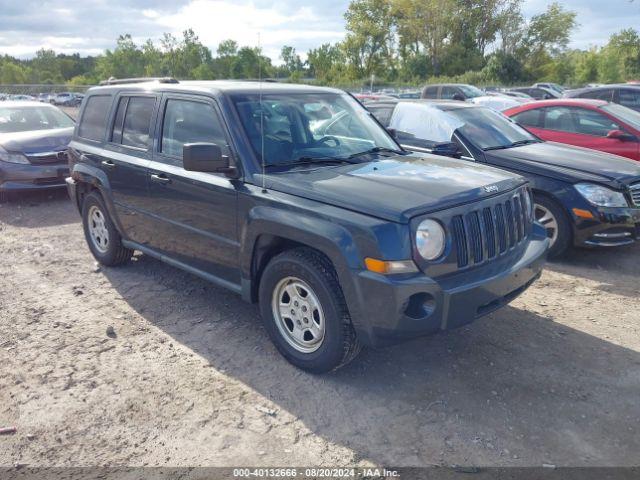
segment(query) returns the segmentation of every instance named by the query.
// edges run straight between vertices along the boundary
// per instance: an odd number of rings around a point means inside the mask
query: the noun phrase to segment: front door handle
[[[109,160],[105,160],[101,162],[101,165],[107,169],[113,169],[117,166],[116,165],[113,161]]]
[[[166,184],[170,183],[172,179],[168,178],[165,174],[151,174],[150,176],[152,180],[153,181],[157,183]]]

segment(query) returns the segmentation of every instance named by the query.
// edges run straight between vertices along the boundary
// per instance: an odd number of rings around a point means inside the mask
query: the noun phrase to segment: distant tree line
[[[402,85],[418,85],[428,82],[450,80],[482,85],[495,84],[513,85],[535,81],[550,81],[572,85],[596,82],[606,83],[640,79],[640,35],[633,27],[612,35],[605,46],[582,50],[568,49],[571,36],[577,26],[576,13],[565,9],[558,3],[552,3],[545,11],[526,20],[521,11],[522,0],[352,0],[345,15],[346,33],[344,40],[333,44],[323,44],[308,51],[304,62],[292,46],[283,46],[277,65],[257,47],[239,45],[233,40],[225,40],[219,44],[214,54],[191,29],[184,31],[181,39],[167,33],[158,41],[147,40],[143,45],[136,44],[130,34],[120,35],[114,48],[94,57],[60,54],[42,48],[32,59],[17,59],[6,55],[0,58],[0,84],[60,84],[89,85],[110,77],[171,76],[182,79],[239,79],[267,77],[345,86],[367,84],[373,74],[377,84]]]

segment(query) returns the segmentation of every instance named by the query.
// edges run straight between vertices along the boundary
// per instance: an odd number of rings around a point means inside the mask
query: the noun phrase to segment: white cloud
[[[344,34],[340,24],[335,29],[325,28],[315,10],[308,6],[296,8],[286,13],[274,7],[258,7],[252,2],[241,4],[224,0],[194,0],[174,14],[159,15],[153,19],[160,25],[177,34],[188,28],[192,28],[204,44],[210,46],[215,52],[215,47],[224,39],[233,39],[243,46],[256,46],[260,43],[265,54],[277,61],[281,46],[285,44],[294,45],[300,42],[318,44],[340,40]]]

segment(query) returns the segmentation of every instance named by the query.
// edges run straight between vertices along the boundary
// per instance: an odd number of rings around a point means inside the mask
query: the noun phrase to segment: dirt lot
[[[0,436],[0,465],[227,465],[395,465],[637,465],[640,451],[640,246],[602,252],[574,251],[565,262],[550,265],[538,283],[508,307],[468,327],[382,350],[364,352],[352,365],[327,376],[311,376],[294,369],[278,355],[261,326],[256,307],[242,302],[237,296],[143,255],[126,267],[98,269],[84,242],[77,213],[63,193],[22,197],[0,208],[0,426],[17,426],[17,434]],[[116,335],[106,335],[111,325]]]

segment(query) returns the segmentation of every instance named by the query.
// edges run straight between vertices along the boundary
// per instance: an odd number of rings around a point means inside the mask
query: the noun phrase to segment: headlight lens
[[[28,164],[30,163],[26,156],[22,154],[18,153],[11,153],[0,147],[0,161],[12,163],[23,164]]]
[[[532,199],[532,195],[531,191],[528,187],[524,193],[525,209],[526,215],[529,220],[533,217],[532,204],[533,204]]]
[[[426,219],[421,222],[418,227],[416,233],[416,246],[419,253],[425,260],[435,260],[443,254],[445,247],[445,232],[442,226],[437,221],[430,219]]]
[[[574,185],[576,189],[587,201],[596,206],[615,207],[624,207],[628,206],[623,193],[615,191],[606,187],[594,184],[584,183]]]

